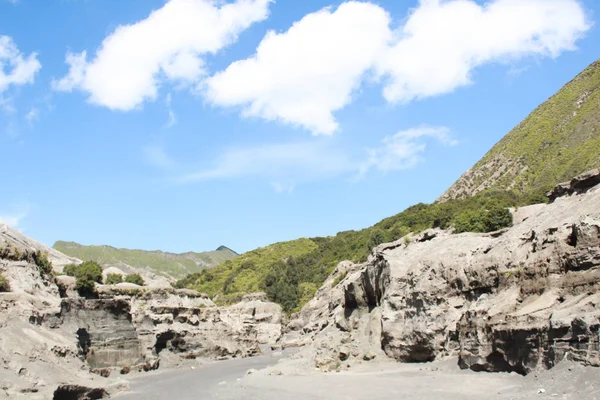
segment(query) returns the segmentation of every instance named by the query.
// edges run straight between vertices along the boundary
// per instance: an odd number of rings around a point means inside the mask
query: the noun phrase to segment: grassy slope
[[[543,201],[545,192],[554,185],[600,164],[600,63],[595,63],[538,108],[524,121],[496,145],[474,168],[467,181],[457,182],[475,188],[492,177],[498,166],[489,162],[499,156],[517,161],[513,171],[492,179],[491,187],[475,195],[433,204],[418,204],[369,228],[358,231],[341,232],[333,237],[305,239],[276,244],[244,254],[209,271],[193,274],[178,282],[179,286],[192,288],[216,297],[221,302],[226,303],[237,300],[243,294],[258,290],[265,290],[271,299],[281,303],[287,311],[296,310],[306,302],[338,263],[343,260],[364,261],[374,245],[399,239],[410,232],[416,232],[433,227],[463,226],[463,230],[481,231],[485,229],[483,221],[492,209],[529,204]]]
[[[119,264],[123,263],[135,268],[150,270],[159,274],[180,278],[188,274],[196,272],[209,267],[213,267],[236,257],[236,253],[227,248],[201,253],[190,252],[182,254],[167,253],[160,251],[152,251],[121,249],[108,246],[86,246],[71,242],[58,241],[54,244],[53,248],[65,254],[84,260],[96,261],[101,264]]]
[[[447,193],[451,195],[459,187],[468,188],[467,193],[460,195],[463,197],[486,180],[491,188],[501,189],[511,187],[524,193],[533,190],[549,190],[558,182],[565,181],[592,168],[600,167],[600,60],[591,65],[547,101],[534,110],[530,115],[499,142],[469,171],[452,186]],[[505,159],[518,160],[519,167],[507,174],[494,178],[497,168],[489,168],[494,159]]]

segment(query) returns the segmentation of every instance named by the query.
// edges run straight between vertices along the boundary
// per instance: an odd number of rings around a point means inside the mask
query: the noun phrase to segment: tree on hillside
[[[102,268],[96,261],[87,261],[77,265],[69,265],[65,267],[64,272],[68,275],[76,277],[76,288],[81,296],[87,296],[95,294],[95,283],[102,283]]]

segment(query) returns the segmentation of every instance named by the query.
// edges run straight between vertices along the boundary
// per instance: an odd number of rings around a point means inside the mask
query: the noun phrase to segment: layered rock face
[[[10,292],[0,292],[0,394],[5,393],[10,397],[70,399],[75,398],[101,398],[123,388],[123,380],[116,379],[120,374],[155,369],[161,366],[174,367],[197,357],[217,359],[252,356],[260,353],[259,343],[275,343],[281,335],[282,309],[277,305],[266,301],[264,295],[249,296],[240,303],[229,307],[217,307],[209,298],[194,291],[160,287],[145,287],[124,283],[113,286],[97,286],[98,296],[92,299],[80,298],[74,289],[74,278],[61,276],[56,279],[61,285],[56,285],[53,278],[43,274],[37,266],[26,261],[12,261],[0,259],[0,272],[10,285]],[[12,246],[21,252],[31,247],[19,247],[12,241]]]
[[[462,367],[490,371],[514,371],[524,374],[538,368],[548,368],[565,357],[591,365],[600,366],[599,337],[600,317],[600,189],[596,187],[587,193],[557,198],[550,204],[518,209],[514,227],[490,234],[454,234],[437,230],[427,231],[416,237],[382,245],[375,249],[368,262],[360,265],[342,263],[315,296],[288,326],[288,331],[282,340],[283,345],[307,344],[306,356],[313,358],[321,370],[332,370],[383,355],[405,362],[428,361],[447,356],[458,356]],[[334,287],[335,279],[344,278]]]
[[[0,293],[0,394],[12,399],[27,398],[37,398],[44,399],[51,398],[59,383],[78,382],[82,388],[93,388],[100,385],[99,377],[89,374],[86,364],[80,357],[75,333],[64,329],[57,323],[48,323],[61,314],[61,302],[56,285],[41,275],[35,266],[24,261],[14,261],[0,260],[0,271],[10,283],[10,292]],[[115,383],[111,381],[103,384],[109,386]]]
[[[250,299],[229,307],[218,307],[206,296],[193,291],[162,288],[143,288],[125,284],[100,288],[100,299],[65,298],[61,301],[61,312],[52,318],[46,318],[42,324],[57,326],[74,334],[77,339],[79,353],[93,371],[106,376],[116,369],[124,373],[134,370],[151,370],[163,366],[176,367],[186,360],[201,358],[223,359],[233,357],[244,357],[260,354],[259,344],[275,343],[281,334],[281,309],[278,305],[254,299]]]

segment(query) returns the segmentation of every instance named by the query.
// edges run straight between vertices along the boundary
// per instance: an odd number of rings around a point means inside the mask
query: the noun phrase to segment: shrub
[[[386,240],[384,231],[381,229],[375,228],[371,233],[368,241],[368,245],[369,249],[372,249],[380,244],[385,242]]]
[[[0,292],[9,292],[11,288],[10,289],[10,284],[7,279],[6,279],[2,273],[0,273]]]
[[[130,274],[125,277],[125,282],[130,283],[132,283],[140,286],[144,286],[144,281],[141,275],[136,273],[137,274]]]
[[[123,282],[123,276],[120,274],[108,274],[106,278],[105,283],[107,285],[113,285],[118,284]]]
[[[36,266],[37,266],[41,276],[44,277],[49,277],[53,276],[53,269],[52,264],[49,260],[46,253],[41,251],[37,251],[31,255]]]
[[[511,226],[513,222],[512,220],[512,216],[509,210],[506,208],[496,206],[490,209],[487,213],[484,220],[485,229],[487,232],[491,232]]]
[[[76,278],[76,288],[81,295],[87,295],[95,293],[95,283],[102,283],[102,267],[96,262],[90,260],[78,265],[70,264],[64,267],[64,273],[68,275]]]
[[[76,264],[68,264],[63,268],[63,272],[64,274],[69,276],[74,277],[76,276],[76,272],[78,268],[78,265]]]

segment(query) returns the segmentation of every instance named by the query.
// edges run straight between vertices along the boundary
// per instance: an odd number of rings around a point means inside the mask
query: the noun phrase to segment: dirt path
[[[211,363],[192,369],[171,371],[142,376],[131,381],[132,392],[115,397],[119,400],[190,400],[195,399],[296,400],[345,400],[349,399],[384,400],[420,399],[425,400],[464,400],[496,399],[500,400],[533,399],[559,399],[600,400],[600,369],[567,364],[552,371],[546,371],[524,377],[515,374],[495,373],[479,373],[459,370],[453,362],[426,364],[398,364],[392,363],[370,364],[349,372],[323,374],[309,371],[297,376],[281,375],[267,375],[264,371],[246,376],[246,370],[264,368],[275,364],[281,356],[269,356]]]

